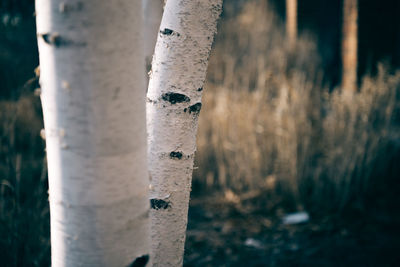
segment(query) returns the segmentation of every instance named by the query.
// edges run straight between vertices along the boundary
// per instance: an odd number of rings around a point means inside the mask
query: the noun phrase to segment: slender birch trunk
[[[286,0],[286,32],[288,37],[289,45],[290,48],[293,49],[295,45],[297,38],[297,0]]]
[[[42,90],[41,95],[44,117],[49,176],[49,194],[51,217],[52,266],[127,266],[135,262],[136,266],[144,266],[149,259],[150,246],[149,231],[148,174],[146,166],[145,93],[144,55],[142,41],[142,10],[141,1],[121,0],[88,0],[84,1],[36,0],[37,27],[41,69],[40,83]]]
[[[145,46],[144,46],[146,66],[147,72],[151,71],[151,63],[158,34],[162,17],[163,12],[164,0],[143,0],[144,16],[144,42]]]
[[[209,55],[222,5],[222,0],[168,0],[165,7],[155,51],[147,98],[147,121],[149,152],[149,169],[151,177],[151,187],[150,191],[151,203],[150,215],[151,219],[152,255],[154,266],[178,266],[182,265],[189,199],[190,195],[194,156],[196,148],[196,136],[203,86],[205,79]]]
[[[358,7],[357,0],[344,0],[343,5],[343,26],[342,49],[342,89],[348,91],[353,92],[357,90],[357,62],[358,34]]]

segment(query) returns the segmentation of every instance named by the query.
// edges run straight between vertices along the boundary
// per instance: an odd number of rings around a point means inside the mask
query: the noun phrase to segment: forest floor
[[[355,206],[346,211],[340,212],[311,212],[309,221],[303,223],[288,225],[283,224],[282,219],[284,215],[294,211],[285,208],[281,198],[267,194],[261,195],[257,194],[245,196],[240,198],[231,192],[225,193],[214,192],[206,194],[192,194],[186,243],[184,266],[313,266],[400,266],[400,204],[398,200],[398,192],[384,198],[377,196],[371,196],[371,204],[368,209]]]

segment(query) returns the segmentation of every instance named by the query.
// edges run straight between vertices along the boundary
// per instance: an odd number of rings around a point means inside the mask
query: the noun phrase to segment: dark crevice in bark
[[[169,36],[170,35],[174,34],[174,33],[178,36],[180,36],[180,34],[170,29],[166,28],[163,29],[165,30],[160,30],[160,32],[161,34]]]
[[[198,87],[197,91],[200,92],[203,90],[203,87],[199,88]]]
[[[184,111],[185,112],[189,111],[189,114],[193,113],[198,114],[200,112],[202,105],[201,103],[197,103],[193,105],[188,107],[189,108],[185,108]]]
[[[190,98],[185,95],[177,93],[167,92],[169,93],[166,93],[161,96],[162,100],[170,102],[172,104],[180,103],[185,102],[190,102]]]
[[[84,47],[88,44],[84,41],[80,42],[76,42],[69,40],[66,39],[62,37],[57,33],[45,33],[43,34],[38,34],[38,36],[42,38],[47,44],[52,45],[56,47],[59,47],[64,46],[62,47],[69,46],[80,47]]]
[[[172,158],[181,159],[183,155],[182,152],[174,151],[170,153],[170,158]]]
[[[149,255],[144,255],[142,256],[141,256],[135,259],[129,266],[130,267],[142,267],[146,266],[149,260]]]
[[[158,210],[161,209],[166,209],[170,207],[170,203],[167,201],[160,199],[151,199],[150,202],[151,208],[154,209]]]
[[[60,46],[62,44],[62,40],[58,33],[44,33],[46,34],[41,34],[38,36],[42,37],[45,42],[50,45]]]

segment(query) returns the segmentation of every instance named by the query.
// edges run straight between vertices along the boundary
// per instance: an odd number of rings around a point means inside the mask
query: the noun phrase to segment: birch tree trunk
[[[289,45],[290,49],[293,49],[295,45],[297,38],[297,0],[286,0],[286,32],[288,37]]]
[[[162,17],[163,12],[164,0],[143,0],[144,16],[144,35],[145,53],[146,69],[148,73],[151,69],[151,63],[158,34]]]
[[[358,26],[357,22],[358,18],[358,7],[357,0],[344,0],[343,5],[343,26],[342,49],[342,89],[351,92],[357,91],[357,62],[358,32]]]
[[[44,117],[49,176],[49,194],[51,217],[52,266],[127,266],[135,262],[136,266],[144,266],[149,259],[150,246],[149,231],[148,174],[146,166],[145,82],[144,59],[142,40],[142,10],[141,1],[121,0],[90,0],[82,1],[36,0],[37,27],[41,69],[40,83],[42,90],[41,97]]]
[[[149,168],[151,179],[151,187],[150,191],[151,203],[150,217],[151,221],[152,257],[154,266],[178,266],[182,265],[189,199],[190,195],[194,156],[196,145],[196,136],[199,113],[202,105],[201,98],[211,46],[222,7],[222,0],[168,0],[165,7],[154,55],[147,97],[147,121],[149,152]]]

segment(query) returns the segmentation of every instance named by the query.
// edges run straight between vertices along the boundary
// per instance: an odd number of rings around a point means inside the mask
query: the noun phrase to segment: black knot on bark
[[[163,29],[165,30],[160,30],[160,33],[164,35],[168,35],[167,36],[171,35],[175,33],[177,35],[175,36],[180,36],[180,34],[170,29],[166,28]]]
[[[165,35],[171,35],[173,32],[173,30],[166,28],[164,30],[160,30],[160,34],[161,33]]]
[[[164,200],[160,199],[151,199],[150,202],[151,208],[154,209],[158,210],[161,209],[166,209],[171,205],[169,205],[170,203]]]
[[[203,87],[201,87],[196,90],[199,91],[199,92],[203,90]]]
[[[197,103],[189,107],[189,113],[199,113],[201,109],[202,105],[201,103]]]
[[[166,101],[170,102],[172,104],[180,103],[185,102],[189,102],[190,100],[190,98],[185,95],[177,93],[168,92],[168,93],[163,94],[162,97],[163,100]]]
[[[40,34],[40,35],[47,44],[51,45],[60,46],[62,42],[61,38],[58,33],[46,33],[44,34]]]
[[[181,152],[174,151],[170,153],[170,158],[174,158],[181,159],[183,155],[182,152]]]
[[[146,266],[147,262],[148,264],[149,259],[149,255],[144,255],[142,256],[141,256],[135,259],[129,266],[130,267],[142,267]]]

